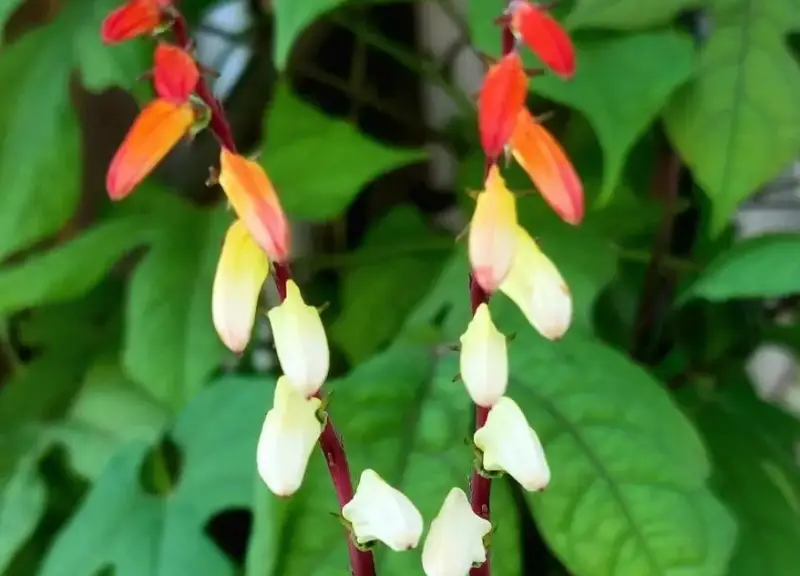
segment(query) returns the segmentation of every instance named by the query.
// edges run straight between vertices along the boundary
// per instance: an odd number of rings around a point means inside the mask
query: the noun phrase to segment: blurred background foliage
[[[741,217],[746,206],[800,154],[800,3],[796,0],[564,0],[554,10],[574,34],[579,73],[567,84],[549,76],[533,78],[530,104],[567,148],[585,183],[589,211],[580,228],[558,222],[515,168],[507,177],[520,195],[520,217],[564,274],[574,294],[575,323],[563,342],[541,340],[501,295],[491,302],[500,327],[513,334],[511,391],[544,441],[554,478],[545,494],[524,494],[507,478],[497,482],[493,495],[493,571],[499,576],[792,576],[800,565],[800,488],[796,373],[767,391],[746,361],[767,342],[797,352],[800,237],[793,231],[742,239]],[[221,346],[210,322],[211,285],[223,233],[231,218],[218,188],[203,185],[219,149],[208,133],[182,145],[131,198],[113,205],[104,193],[105,167],[151,87],[139,77],[151,66],[152,40],[107,47],[100,43],[99,24],[119,0],[0,0],[0,85],[0,573],[9,576],[317,576],[346,574],[346,548],[322,454],[314,454],[303,490],[285,502],[272,498],[256,476],[253,450],[271,394],[275,368],[263,317],[249,354],[235,359]],[[331,407],[356,474],[367,465],[411,496],[429,522],[448,489],[468,481],[470,408],[456,383],[457,358],[441,346],[455,342],[469,319],[466,257],[455,237],[465,225],[473,202],[463,191],[482,187],[482,161],[476,139],[473,87],[452,78],[457,62],[499,53],[499,0],[404,2],[385,0],[251,0],[237,3],[223,19],[217,0],[183,0],[178,4],[197,33],[198,56],[221,74],[215,81],[242,149],[258,153],[296,226],[298,256],[293,265],[308,299],[322,306],[334,354]],[[380,575],[419,574],[419,555],[377,553]],[[422,37],[438,39],[437,25],[458,39],[443,54],[430,54]],[[455,111],[446,122],[430,122],[430,89]],[[455,168],[447,184],[430,175],[449,160]]]

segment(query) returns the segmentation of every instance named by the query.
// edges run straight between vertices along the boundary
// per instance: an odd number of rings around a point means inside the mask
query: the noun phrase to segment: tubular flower
[[[510,5],[510,26],[516,37],[521,39],[533,53],[537,55],[545,65],[562,78],[569,78],[575,73],[575,54],[573,45],[567,33],[556,20],[552,18],[546,10],[525,0],[513,0]]]
[[[516,240],[515,231],[517,224],[516,197],[508,190],[496,164],[491,169],[487,177],[484,191],[478,194],[475,210],[471,221],[468,242],[469,257],[474,277],[483,290],[490,293],[497,289],[509,272],[513,260]]]
[[[102,23],[101,34],[102,41],[107,44],[118,43],[139,36],[154,33],[162,25],[163,12],[162,8],[170,2],[162,0],[130,0],[129,2],[111,12]]]
[[[486,560],[486,552],[483,539],[491,530],[491,523],[473,512],[464,492],[454,487],[447,496],[438,514],[431,523],[430,528],[423,547],[422,556],[423,569],[426,576],[466,576],[474,564],[483,564]]]
[[[329,368],[329,349],[326,334],[318,310],[305,303],[298,287],[293,280],[288,280],[286,286],[286,297],[281,304],[271,309],[268,314],[272,329],[277,355],[282,369],[299,393],[306,397],[315,394],[325,381]]]
[[[520,56],[515,52],[511,52],[490,67],[485,77],[478,99],[478,115],[480,139],[484,154],[494,161],[501,155],[514,129],[519,111],[524,107],[527,90],[527,79]]]
[[[200,76],[195,60],[188,52],[176,46],[161,42],[156,49],[154,59],[154,87],[157,95],[161,98],[177,104],[185,102],[194,91]]]
[[[548,131],[532,116],[528,110],[523,108],[519,113],[516,126],[510,140],[513,156],[531,179],[543,197],[558,215],[566,222],[575,225],[582,220],[584,213],[584,201],[582,184],[564,150]]]
[[[477,309],[465,332],[460,338],[460,374],[470,396],[475,403],[484,407],[491,407],[502,397],[506,390],[508,379],[508,363],[506,338],[493,324],[487,304],[482,303]]]
[[[215,328],[224,344],[235,353],[241,353],[248,344],[254,323],[256,309],[260,292],[269,272],[269,263],[263,251],[254,241],[241,221],[236,220],[228,229],[223,245],[214,280],[212,296],[212,316]]]
[[[110,197],[114,200],[122,199],[130,193],[137,184],[143,180],[192,127],[195,120],[195,115],[192,105],[188,103],[177,105],[162,99],[157,99],[148,104],[139,114],[116,153],[107,171],[106,186]]]
[[[253,237],[273,262],[283,262],[288,258],[290,247],[290,228],[271,182],[260,165],[223,147],[221,151],[219,182],[238,216],[245,224]]]
[[[482,452],[482,467],[488,471],[504,471],[512,477],[524,488],[529,491],[543,490],[549,483],[551,474],[545,456],[543,448],[535,431],[529,426],[521,409],[511,398],[503,397],[495,405],[489,413],[486,424],[474,433],[474,443]]]
[[[568,328],[571,321],[572,311],[572,302],[569,290],[557,268],[542,252],[524,228],[518,226],[516,232],[517,239],[514,259],[510,272],[499,289],[515,303],[532,326],[546,338],[553,340],[562,337]]]
[[[342,515],[351,525],[352,530],[358,544],[362,545],[379,540],[393,550],[400,551],[411,549],[417,546],[423,530],[423,520],[419,511],[405,495],[385,482],[374,470],[367,469],[362,472],[357,489],[353,497],[342,509]]]
[[[259,474],[269,489],[278,496],[289,496],[298,490],[302,483],[310,456],[322,432],[322,425],[316,414],[322,402],[317,398],[305,398],[297,392],[286,376],[282,376],[278,379],[275,390],[273,406],[266,415],[257,446],[257,466]]]

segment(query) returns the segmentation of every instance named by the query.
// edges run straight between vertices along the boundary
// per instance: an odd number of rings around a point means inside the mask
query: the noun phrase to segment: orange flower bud
[[[490,293],[497,289],[510,270],[514,256],[516,237],[517,218],[515,197],[507,188],[496,164],[491,169],[487,178],[484,191],[478,194],[475,211],[471,220],[468,243],[469,256],[474,278],[485,292]]]
[[[510,143],[513,155],[516,160],[529,176],[542,196],[559,216],[565,221],[571,224],[577,224],[582,220],[584,213],[584,196],[581,182],[566,154],[554,137],[524,108],[520,112]]]
[[[273,262],[283,262],[288,258],[290,249],[290,228],[275,191],[263,168],[257,163],[230,151],[223,147],[220,156],[220,167],[219,182],[238,216],[243,222],[252,236]]]
[[[154,87],[158,97],[179,104],[185,102],[194,91],[200,76],[198,68],[193,57],[184,50],[176,46],[161,42],[156,48],[154,60]]]
[[[118,43],[136,37],[152,33],[159,28],[162,22],[162,6],[169,3],[162,0],[130,0],[129,2],[111,12],[102,23],[101,33],[102,41],[107,44]]]
[[[493,160],[500,156],[514,129],[519,111],[524,107],[527,90],[527,80],[521,59],[516,52],[511,52],[490,67],[485,77],[478,99],[478,115],[480,139],[485,155]]]
[[[523,0],[516,0],[511,3],[510,10],[511,16],[510,20],[511,28],[515,35],[523,41],[533,53],[537,55],[553,72],[564,78],[570,78],[575,73],[575,54],[573,45],[568,35],[558,22],[551,17],[547,11],[535,5]]]
[[[230,226],[225,238],[219,260],[213,285],[212,300],[212,316],[214,325],[224,344],[235,353],[241,353],[248,344],[254,323],[255,315],[260,292],[269,272],[269,263],[261,247],[256,244],[241,221],[237,220]]]
[[[113,200],[119,200],[128,195],[138,183],[142,181],[191,128],[195,120],[194,108],[189,104],[177,105],[162,99],[156,99],[143,108],[131,127],[111,162],[107,174],[106,184],[109,195]]]

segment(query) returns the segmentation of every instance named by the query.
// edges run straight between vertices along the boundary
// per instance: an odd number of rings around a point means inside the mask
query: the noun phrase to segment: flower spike
[[[257,304],[262,287],[269,273],[269,263],[262,249],[256,244],[241,221],[236,220],[230,227],[226,234],[213,284],[212,301],[212,316],[214,325],[223,343],[235,353],[241,353],[248,344],[254,323]]]
[[[490,67],[485,77],[478,99],[478,116],[480,139],[485,155],[494,161],[500,157],[514,129],[519,111],[524,107],[527,91],[527,79],[520,56],[515,52],[511,52]]]
[[[528,110],[523,108],[519,113],[517,123],[511,138],[510,145],[513,156],[533,182],[544,199],[565,222],[575,225],[581,222],[584,215],[584,197],[582,184],[564,150],[551,134],[532,116]]]
[[[194,91],[200,76],[197,65],[193,57],[186,51],[176,46],[160,42],[155,50],[153,79],[155,92],[161,98],[179,104],[186,102]]]
[[[555,19],[542,7],[531,3],[525,0],[513,0],[509,5],[510,19],[510,26],[516,37],[521,39],[533,53],[537,55],[545,65],[562,78],[569,78],[575,73],[575,54],[573,44],[567,33]]]
[[[238,216],[245,224],[253,237],[273,262],[285,262],[289,255],[290,243],[290,232],[289,225],[273,186],[264,170],[259,164],[223,147],[220,156],[220,171],[218,180]]]
[[[157,99],[148,104],[139,114],[116,153],[107,172],[106,184],[109,195],[113,200],[120,200],[129,194],[191,129],[195,121],[195,111],[190,103],[178,105],[162,99]]]
[[[475,279],[483,290],[490,293],[497,289],[509,272],[513,260],[516,240],[515,231],[517,224],[516,197],[507,188],[504,180],[500,174],[499,168],[496,163],[491,168],[485,183],[485,189],[477,195],[476,204],[469,230],[468,247],[470,261]]]
[[[151,34],[157,31],[162,24],[163,16],[162,7],[169,3],[162,0],[131,0],[122,6],[114,10],[104,19],[101,30],[102,41],[107,44],[114,44],[140,36]]]

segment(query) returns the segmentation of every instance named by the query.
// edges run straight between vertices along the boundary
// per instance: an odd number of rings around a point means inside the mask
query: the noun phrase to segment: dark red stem
[[[490,506],[491,484],[490,479],[481,475],[476,468],[472,473],[470,484],[470,498],[472,510],[486,520],[490,520]],[[488,302],[489,296],[470,275],[470,297],[472,313],[483,303]],[[515,49],[515,38],[509,26],[509,20],[505,19],[503,23],[502,36],[502,56],[507,55]],[[475,405],[475,430],[481,429],[486,422],[490,409]],[[470,571],[470,576],[489,576],[490,572],[489,552],[487,549],[487,561]],[[488,176],[489,171],[494,163],[492,159],[486,157],[484,176]]]
[[[345,451],[331,419],[329,415],[319,440],[319,444],[325,458],[336,493],[340,509],[353,498],[354,492]],[[228,119],[222,105],[214,96],[205,79],[201,77],[196,88],[196,94],[209,108],[211,112],[210,129],[222,146],[233,152],[237,151]],[[359,550],[348,536],[348,545],[352,576],[376,576],[372,552]],[[274,272],[273,277],[281,302],[286,298],[286,285],[291,276],[291,269],[287,263],[274,263]],[[186,22],[182,15],[176,11],[173,22],[172,31],[178,44],[184,47],[190,46],[190,38]]]

